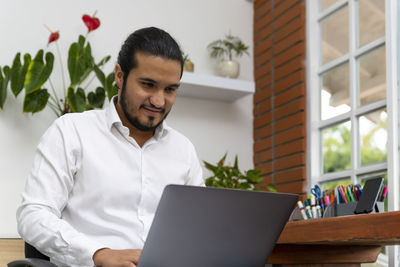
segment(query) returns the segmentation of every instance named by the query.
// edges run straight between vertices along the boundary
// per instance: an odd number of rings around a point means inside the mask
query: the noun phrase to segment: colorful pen
[[[327,207],[331,202],[329,196],[326,196],[323,198],[325,206]]]
[[[342,186],[339,186],[339,190],[338,188],[340,194],[342,198],[345,203],[349,203],[348,202],[347,200]]]
[[[381,200],[379,201],[384,201],[384,200],[386,197],[388,189],[387,186],[384,186],[382,192]]]

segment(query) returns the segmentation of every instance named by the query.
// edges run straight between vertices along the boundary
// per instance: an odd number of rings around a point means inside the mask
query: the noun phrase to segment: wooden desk
[[[328,266],[334,266],[332,264],[343,266],[360,266],[360,263],[364,263],[375,262],[381,250],[382,246],[400,244],[400,211],[382,213],[329,218],[317,219],[304,221],[288,222],[280,236],[276,246],[268,259],[268,263],[278,266],[288,264],[298,264],[298,266],[309,266],[325,264]]]

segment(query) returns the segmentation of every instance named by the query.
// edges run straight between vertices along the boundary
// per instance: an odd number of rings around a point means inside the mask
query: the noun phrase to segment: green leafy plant
[[[248,50],[249,47],[243,43],[239,37],[233,36],[231,34],[227,34],[224,39],[222,39],[216,40],[210,43],[207,47],[209,51],[212,58],[216,58],[225,59],[227,58],[232,61],[233,55],[240,57],[244,54],[245,54],[249,55]]]
[[[25,93],[23,105],[23,112],[28,112],[35,113],[41,111],[48,105],[54,112],[58,116],[72,112],[80,112],[96,108],[102,108],[106,97],[110,100],[112,96],[117,93],[117,89],[114,83],[114,72],[105,75],[101,68],[110,60],[110,55],[106,56],[96,63],[91,51],[91,46],[87,38],[88,34],[100,26],[100,21],[96,16],[97,11],[93,16],[83,15],[82,19],[88,29],[86,36],[79,35],[78,41],[71,44],[68,53],[67,65],[70,81],[67,87],[64,75],[64,69],[58,42],[60,35],[58,31],[54,32],[49,29],[50,35],[47,46],[52,43],[56,44],[61,70],[63,85],[63,98],[59,98],[50,77],[53,71],[55,57],[53,53],[49,51],[45,53],[43,49],[40,49],[33,58],[28,53],[23,56],[23,63],[21,60],[21,53],[17,53],[10,68],[9,66],[0,67],[0,107],[2,110],[6,101],[8,86],[16,98],[24,88]],[[87,92],[87,89],[96,76],[101,85],[91,92]],[[44,85],[50,86],[51,91],[44,87]]]
[[[206,186],[217,187],[252,190],[259,190],[260,186],[256,186],[264,179],[260,175],[262,171],[260,170],[253,170],[255,169],[248,170],[243,173],[239,170],[238,165],[238,155],[235,156],[235,161],[233,166],[226,166],[224,165],[227,153],[218,161],[217,165],[213,165],[205,161],[203,161],[207,169],[213,172],[213,175],[206,179]],[[266,188],[262,188],[268,190],[272,192],[276,192],[276,189],[274,185],[270,184]]]

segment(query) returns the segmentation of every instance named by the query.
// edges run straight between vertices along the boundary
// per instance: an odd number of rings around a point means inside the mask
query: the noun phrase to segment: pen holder
[[[335,203],[331,203],[325,210],[323,214],[323,218],[342,216],[355,215],[354,212],[358,202],[352,202],[348,203],[343,203],[336,205]],[[298,207],[296,207],[292,212],[289,218],[289,221],[297,221],[304,220]],[[376,204],[378,208],[378,212],[383,212],[384,210],[384,202],[378,201]],[[376,213],[375,209],[370,213]]]
[[[332,203],[330,204],[327,209],[325,209],[323,216],[324,218],[342,216],[355,215],[354,212],[358,203],[359,202],[350,202],[348,203],[341,203],[337,205],[338,204]],[[378,208],[378,212],[383,212],[384,210],[384,202],[378,201],[376,204]],[[376,213],[375,209],[370,213]]]
[[[289,218],[289,221],[297,221],[304,220],[302,216],[299,208],[297,207],[295,207],[291,214]]]

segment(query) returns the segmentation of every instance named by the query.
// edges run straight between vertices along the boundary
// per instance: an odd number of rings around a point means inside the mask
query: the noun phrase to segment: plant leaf
[[[72,43],[69,49],[68,56],[68,69],[71,83],[71,87],[73,87],[79,83],[80,83],[86,79],[92,70],[94,65],[93,60],[91,53],[91,48],[89,43],[83,48],[84,42],[84,37],[80,35],[78,43]],[[82,40],[83,37],[83,42]]]
[[[214,174],[217,170],[218,169],[217,166],[215,166],[205,161],[203,161],[205,165],[206,168],[214,172]]]
[[[79,82],[81,74],[84,72],[83,67],[83,65],[79,64],[81,60],[82,54],[82,50],[81,46],[77,43],[73,43],[70,47],[68,57],[68,69],[70,77],[71,85],[72,86],[76,85]]]
[[[17,53],[17,54],[14,59],[10,74],[10,81],[11,89],[16,98],[17,97],[24,87],[25,78],[28,70],[29,65],[31,61],[31,57],[29,54],[25,54],[24,57],[24,63],[22,66],[20,58],[20,53]]]
[[[39,50],[34,59],[30,61],[24,83],[25,90],[27,95],[35,91],[40,89],[42,85],[46,82],[52,73],[54,60],[54,56],[51,52],[47,52],[45,56],[46,62],[44,64],[43,58],[43,54],[44,54],[43,50]]]
[[[270,183],[267,187],[270,192],[278,192],[278,191],[275,185]]]
[[[83,49],[84,44],[86,40],[86,39],[83,35],[79,35],[78,39],[78,43]]]
[[[102,60],[101,59],[97,65],[99,67],[103,65],[108,62],[111,58],[111,56],[109,55],[107,56],[105,56]]]
[[[114,71],[107,76],[105,84],[105,89],[107,93],[108,100],[110,101],[113,96],[118,94],[118,89],[115,85],[114,80]]]
[[[81,112],[85,111],[86,107],[86,96],[84,91],[82,88],[78,88],[76,92],[74,92],[74,90],[71,86],[68,90],[67,98],[68,98],[69,103],[72,112]]]
[[[251,188],[250,184],[245,182],[246,183],[240,183],[238,186],[238,188],[243,189],[250,189]]]
[[[97,87],[96,89],[96,93],[92,92],[91,91],[88,95],[88,101],[91,106],[95,108],[102,108],[105,100],[105,92],[104,88],[100,87]]]
[[[210,177],[205,180],[205,185],[208,186],[213,186],[214,182],[214,177]]]
[[[95,66],[93,67],[96,75],[98,79],[104,88],[105,86],[106,88],[106,78],[104,73],[97,65],[93,65]]]
[[[235,157],[235,161],[234,164],[233,169],[238,170],[238,156],[236,153]]]
[[[4,66],[3,69],[3,73],[1,67],[0,68],[0,107],[2,110],[6,99],[7,93],[7,88],[10,77],[10,70],[9,66]],[[4,72],[4,77],[3,75]]]
[[[222,166],[224,163],[227,156],[227,153],[225,153],[225,155],[219,160],[218,165]]]
[[[222,39],[216,40],[210,43],[207,47],[209,49],[210,55],[213,58],[222,58],[222,60],[226,54],[231,61],[232,59],[232,53],[235,52],[235,55],[239,57],[243,55],[243,53],[245,53],[249,56],[248,49],[249,47],[244,44],[239,37],[233,36],[231,34],[227,34],[224,39]]]
[[[40,111],[44,109],[44,108],[47,104],[50,95],[47,90],[48,89],[40,89],[25,95],[23,107],[23,111],[26,112],[32,112],[32,114]]]

